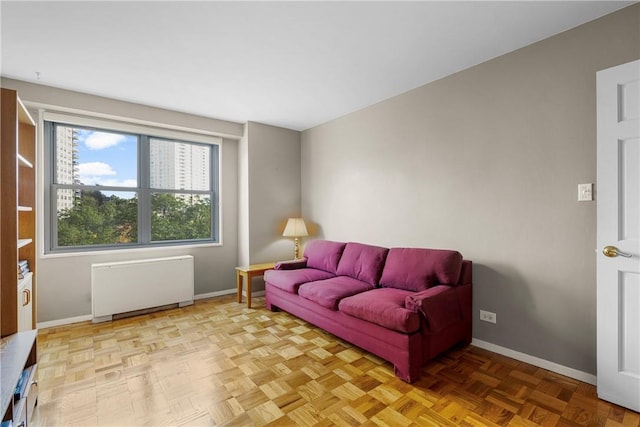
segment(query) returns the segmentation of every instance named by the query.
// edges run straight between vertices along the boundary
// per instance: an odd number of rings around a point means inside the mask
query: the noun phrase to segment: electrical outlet
[[[497,323],[496,313],[491,312],[482,310],[480,310],[480,320],[492,323]]]
[[[593,185],[592,183],[588,183],[586,184],[579,184],[578,187],[578,201],[593,201]]]

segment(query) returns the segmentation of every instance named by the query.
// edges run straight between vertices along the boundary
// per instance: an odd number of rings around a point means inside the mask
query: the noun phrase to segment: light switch
[[[593,201],[593,184],[591,183],[587,183],[585,184],[579,184],[578,187],[578,201]]]

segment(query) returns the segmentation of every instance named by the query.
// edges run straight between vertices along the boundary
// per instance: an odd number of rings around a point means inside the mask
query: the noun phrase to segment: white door
[[[597,391],[600,398],[640,412],[640,183],[640,60],[597,72],[597,301]]]

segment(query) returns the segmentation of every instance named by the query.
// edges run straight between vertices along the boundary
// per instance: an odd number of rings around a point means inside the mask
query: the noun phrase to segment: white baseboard
[[[69,318],[53,320],[52,321],[38,322],[36,326],[38,329],[42,329],[60,326],[88,321],[92,321],[93,317],[90,313],[89,315],[78,316]]]
[[[199,294],[194,297],[195,300],[210,298],[215,297],[232,294],[236,294],[238,290],[234,289],[229,289],[231,290],[226,290],[214,292],[203,294]],[[252,292],[252,297],[259,297],[265,295],[265,290]],[[246,291],[243,290],[242,295],[246,298]]]
[[[256,297],[265,296],[265,292],[264,290],[262,291],[258,291],[252,292],[252,297]],[[243,292],[243,296],[246,296],[246,292]]]
[[[480,348],[518,360],[565,376],[587,383],[594,385],[597,383],[597,377],[594,375],[568,367],[543,359],[500,346],[487,342],[473,338],[471,344]]]
[[[202,294],[199,294],[194,296],[194,300],[197,300],[210,298],[227,295],[229,294],[233,294],[237,292],[237,289],[233,288],[234,289],[230,289],[219,291]]]
[[[66,325],[88,321],[93,320],[93,316],[90,314],[86,315],[68,318],[58,319],[50,321],[38,322],[36,326],[38,329],[42,329]],[[199,294],[194,296],[194,300],[204,299],[236,293],[237,291],[235,288],[226,290],[214,292],[203,294]],[[251,294],[254,296],[258,296],[259,292]],[[262,291],[262,295],[264,295],[264,291]]]

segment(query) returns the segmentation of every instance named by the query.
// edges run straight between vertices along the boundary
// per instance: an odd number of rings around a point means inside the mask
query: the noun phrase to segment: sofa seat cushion
[[[373,289],[373,285],[369,284],[347,276],[339,276],[328,279],[302,284],[298,290],[298,296],[314,302],[326,308],[337,311],[339,302],[344,298]]]
[[[307,260],[307,267],[318,269],[332,273],[335,275],[341,256],[347,243],[343,243],[319,239],[310,241],[306,245],[304,251],[304,256]]]
[[[300,285],[304,283],[327,279],[335,276],[333,274],[325,271],[309,268],[300,268],[302,269],[288,270],[267,270],[264,275],[264,280],[273,286],[289,293],[297,293]]]
[[[339,262],[337,270],[337,275],[349,276],[373,285],[377,285],[380,278],[388,250],[388,248],[350,242],[346,245]]]
[[[344,313],[379,325],[383,327],[405,333],[411,333],[416,332],[419,328],[420,322],[418,313],[412,311],[405,308],[405,299],[414,292],[399,289],[387,288],[378,288],[342,299],[338,306],[339,310]]]
[[[433,249],[411,248],[391,248],[388,253],[380,281],[380,286],[418,292],[439,284],[448,285],[455,285],[459,281],[462,265],[462,256],[458,251]]]

